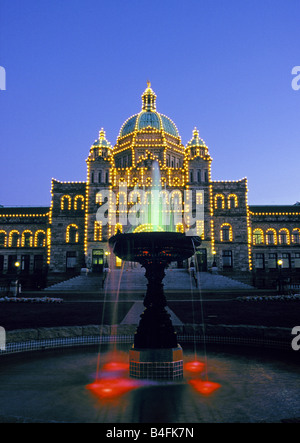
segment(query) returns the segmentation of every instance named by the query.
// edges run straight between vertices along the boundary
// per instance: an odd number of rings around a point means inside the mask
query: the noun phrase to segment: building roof
[[[49,212],[50,208],[48,207],[8,207],[0,206],[0,216],[20,216],[18,215],[25,216],[46,216]]]
[[[295,204],[293,205],[249,205],[249,209],[251,213],[258,214],[279,214],[277,213],[284,214],[300,214],[300,206],[299,204]]]

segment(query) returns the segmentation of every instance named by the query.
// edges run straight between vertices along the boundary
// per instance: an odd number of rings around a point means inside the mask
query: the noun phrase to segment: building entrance
[[[207,252],[206,248],[202,248],[197,251],[196,254],[197,267],[199,272],[207,272]]]
[[[102,249],[94,249],[92,252],[92,272],[95,273],[101,273],[103,272],[104,256],[104,250]]]

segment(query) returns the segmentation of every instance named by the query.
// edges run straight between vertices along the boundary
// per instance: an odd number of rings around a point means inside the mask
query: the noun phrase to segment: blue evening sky
[[[149,78],[157,97],[157,110],[171,118],[176,123],[184,145],[190,140],[195,125],[207,144],[212,158],[212,179],[217,180],[235,180],[248,177],[249,204],[293,204],[300,199],[299,173],[300,153],[300,92],[291,87],[293,66],[300,66],[300,5],[299,0],[20,0],[0,0],[0,65],[6,69],[6,91],[0,91],[0,205],[50,205],[50,179],[78,181],[86,179],[86,159],[91,145],[103,126],[110,142],[114,144],[124,120],[141,110],[141,95]]]

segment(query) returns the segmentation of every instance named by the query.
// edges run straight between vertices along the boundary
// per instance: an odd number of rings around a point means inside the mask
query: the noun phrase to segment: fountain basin
[[[184,378],[179,381],[149,381],[128,379],[128,372],[120,370],[117,374],[114,367],[107,368],[106,364],[115,361],[127,367],[129,346],[119,345],[114,361],[111,356],[111,348],[106,346],[102,347],[99,382],[106,388],[116,389],[115,396],[110,397],[108,391],[101,396],[87,388],[95,382],[99,346],[91,346],[83,348],[56,350],[48,350],[26,354],[20,354],[0,358],[0,423],[14,422],[35,423],[41,422],[72,423],[104,423],[111,424],[154,423],[236,423],[279,422],[284,419],[295,419],[300,417],[299,392],[299,361],[292,351],[285,352],[271,351],[241,347],[208,346],[207,363],[209,386],[203,384],[206,380],[205,373],[190,371],[190,363],[195,361],[194,344],[184,346]],[[197,355],[198,361],[206,363],[200,346]],[[206,393],[209,387],[211,392],[215,382],[222,386],[212,392]],[[108,380],[114,380],[110,386]]]
[[[143,232],[139,233],[117,234],[109,239],[109,243],[115,255],[125,261],[134,261],[139,263],[144,267],[147,263],[158,262],[168,264],[174,261],[180,261],[185,260],[192,256],[195,252],[195,250],[201,243],[201,238],[194,236],[186,236],[185,234],[176,232]]]

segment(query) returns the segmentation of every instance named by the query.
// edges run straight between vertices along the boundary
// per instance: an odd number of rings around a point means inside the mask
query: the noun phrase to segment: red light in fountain
[[[120,362],[114,361],[116,362],[109,362],[104,365],[102,369],[104,371],[115,372],[128,371],[129,369],[129,363]]]
[[[186,370],[193,373],[197,372],[201,372],[204,370],[205,366],[206,365],[202,362],[198,361],[191,361],[193,362],[189,362],[185,363],[184,368]]]
[[[107,399],[119,397],[132,390],[138,388],[138,383],[128,379],[124,378],[117,378],[113,379],[109,378],[103,378],[105,379],[100,379],[86,386],[91,391],[98,397],[103,399]]]
[[[198,380],[190,380],[189,382],[196,390],[202,394],[207,395],[211,394],[215,391],[221,387],[221,385],[217,383],[209,381],[202,380],[196,379]]]

